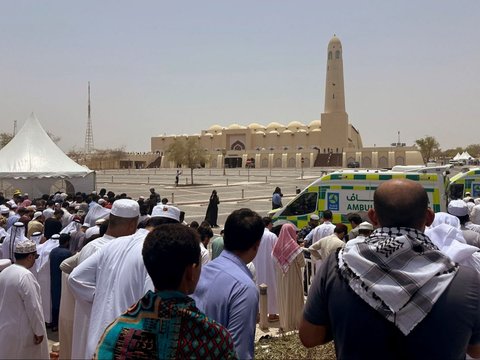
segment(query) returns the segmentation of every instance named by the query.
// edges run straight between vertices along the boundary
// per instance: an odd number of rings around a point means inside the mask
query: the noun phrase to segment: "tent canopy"
[[[67,156],[51,139],[33,113],[32,113],[20,130],[10,142],[0,150],[0,178],[27,179],[85,177],[93,171],[78,164]]]
[[[71,193],[78,191],[90,192],[95,189],[95,172],[78,164],[67,156],[51,139],[45,131],[33,113],[32,113],[24,125],[11,141],[0,150],[0,189],[6,193],[13,192],[13,188],[19,188],[33,196],[39,196],[50,193],[60,181],[61,190]]]

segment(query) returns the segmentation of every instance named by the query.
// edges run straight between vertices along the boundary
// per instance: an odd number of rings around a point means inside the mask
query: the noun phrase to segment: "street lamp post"
[[[304,161],[305,161],[304,157],[301,157],[301,178],[303,181],[304,173]]]
[[[225,150],[227,149],[222,149],[221,151],[222,155],[223,167],[223,176],[227,175],[226,174],[225,169],[225,156],[227,151]]]

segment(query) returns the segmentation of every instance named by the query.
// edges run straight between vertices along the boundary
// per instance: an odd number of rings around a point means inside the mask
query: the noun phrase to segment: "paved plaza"
[[[161,197],[167,197],[169,201],[175,204],[186,213],[185,220],[189,222],[195,220],[200,222],[204,219],[211,191],[216,189],[220,199],[219,210],[219,226],[223,225],[226,218],[233,210],[246,207],[256,211],[263,217],[271,208],[271,196],[276,186],[280,187],[284,195],[283,201],[284,205],[295,196],[296,188],[302,189],[319,177],[325,170],[320,168],[304,169],[302,178],[302,169],[288,168],[290,169],[225,169],[225,176],[222,169],[198,169],[194,171],[194,186],[191,185],[190,169],[183,169],[183,173],[180,177],[179,186],[175,188],[175,169],[111,170],[97,172],[97,190],[105,188],[116,193],[124,192],[135,199],[141,196],[149,197],[149,188],[154,187]]]

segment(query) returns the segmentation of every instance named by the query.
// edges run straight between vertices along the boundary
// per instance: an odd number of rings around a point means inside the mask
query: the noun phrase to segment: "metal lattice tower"
[[[88,82],[88,117],[86,133],[85,138],[85,145],[84,150],[85,154],[90,154],[94,149],[93,131],[92,126],[91,115],[90,94],[90,82]]]

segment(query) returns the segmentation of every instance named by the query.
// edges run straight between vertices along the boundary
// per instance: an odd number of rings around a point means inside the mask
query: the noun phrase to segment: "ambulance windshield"
[[[296,199],[291,203],[287,205],[285,209],[281,215],[284,216],[303,215],[311,213],[316,212],[317,206],[318,192],[305,192]]]

